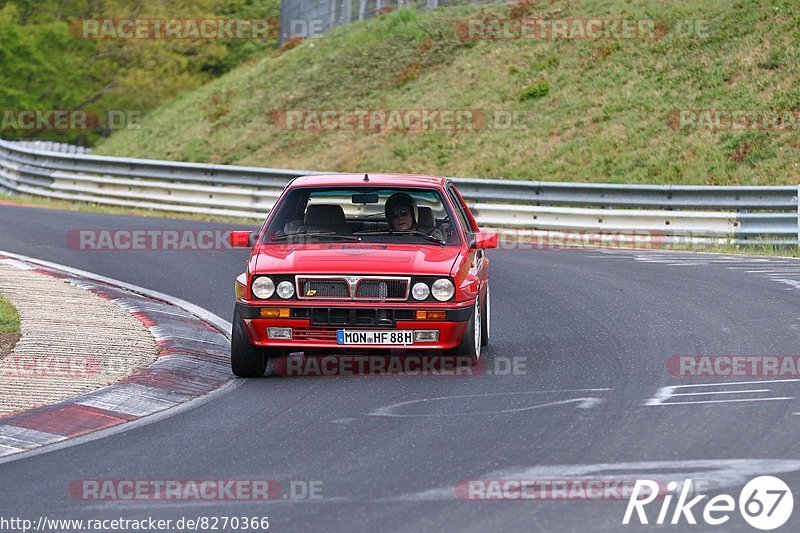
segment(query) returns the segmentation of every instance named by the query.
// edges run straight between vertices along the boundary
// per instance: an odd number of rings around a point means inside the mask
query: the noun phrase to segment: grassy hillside
[[[800,137],[798,130],[732,131],[671,127],[678,109],[710,109],[754,111],[800,109],[800,3],[787,0],[672,0],[668,2],[636,0],[527,0],[523,3],[419,12],[405,9],[361,23],[339,28],[321,38],[304,42],[281,54],[242,67],[149,113],[139,130],[118,132],[98,147],[97,153],[234,164],[342,171],[390,171],[520,179],[643,183],[748,184],[797,183],[800,175]],[[411,109],[496,109],[527,113],[523,128],[505,129],[486,127],[473,131],[291,131],[272,123],[272,110]],[[670,32],[659,40],[466,40],[459,38],[458,21],[475,17],[486,19],[516,17],[554,18],[613,17],[662,19]],[[709,26],[704,35],[676,36],[678,21],[700,19]]]
[[[81,19],[270,19],[278,16],[279,0],[149,0],[145,3],[121,0],[0,0],[0,118],[0,137],[7,139],[36,138],[91,145],[111,133],[107,121],[101,120],[98,128],[69,130],[59,129],[28,129],[5,119],[7,110],[81,110],[104,118],[110,112],[127,111],[134,117],[185,91],[195,89],[251,59],[273,51],[277,43],[271,34],[264,39],[244,40],[178,39],[82,39]]]

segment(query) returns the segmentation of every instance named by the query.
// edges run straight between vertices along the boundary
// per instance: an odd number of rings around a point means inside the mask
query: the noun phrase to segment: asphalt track
[[[0,516],[31,518],[195,518],[201,516],[269,516],[270,531],[649,531],[656,526],[621,526],[625,501],[471,501],[457,499],[454,488],[461,480],[525,478],[643,478],[703,480],[736,498],[744,482],[759,475],[775,474],[791,486],[797,502],[800,486],[800,380],[731,385],[729,381],[756,381],[770,378],[719,378],[675,377],[666,368],[672,355],[798,354],[800,331],[800,262],[680,253],[589,250],[497,250],[491,252],[492,344],[484,354],[488,370],[516,358],[525,364],[524,372],[466,377],[318,377],[254,379],[194,409],[124,433],[0,465]],[[230,225],[61,211],[2,205],[0,209],[0,249],[72,266],[183,298],[229,320],[233,310],[233,279],[243,268],[246,251],[82,251],[68,248],[65,237],[70,229],[230,229]],[[70,482],[84,479],[109,480],[266,479],[322,482],[322,500],[152,502],[84,501],[69,496]],[[724,526],[664,525],[666,531],[755,531],[735,512]],[[706,392],[649,405],[663,387],[709,383],[709,387],[674,389],[672,393]],[[799,510],[781,530],[800,531]],[[659,508],[647,508],[652,522]]]

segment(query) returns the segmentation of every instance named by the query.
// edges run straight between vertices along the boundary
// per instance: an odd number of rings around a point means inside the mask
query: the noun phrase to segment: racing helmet
[[[386,200],[385,207],[385,212],[386,220],[390,221],[389,212],[396,207],[407,207],[411,211],[413,223],[415,226],[417,224],[419,217],[418,208],[414,199],[411,195],[403,192],[398,192],[393,194]]]

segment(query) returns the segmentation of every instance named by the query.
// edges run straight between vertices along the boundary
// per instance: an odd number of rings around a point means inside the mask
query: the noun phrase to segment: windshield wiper
[[[374,231],[368,231],[354,232],[353,235],[413,235],[422,237],[431,242],[444,246],[446,242],[423,232],[418,230],[376,230]]]
[[[271,241],[273,242],[287,239],[298,236],[315,237],[332,237],[346,240],[357,241],[362,240],[358,237],[339,234],[335,232],[307,232],[303,231],[301,232],[297,232],[274,236]]]

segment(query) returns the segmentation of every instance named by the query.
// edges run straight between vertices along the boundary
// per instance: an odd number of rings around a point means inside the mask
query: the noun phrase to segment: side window
[[[450,201],[453,205],[455,209],[456,215],[459,221],[461,226],[465,232],[469,232],[473,231],[470,223],[469,223],[460,201],[453,191],[452,187],[448,187],[448,194]]]
[[[279,210],[275,212],[274,217],[270,220],[269,225],[263,233],[261,241],[263,243],[269,242],[273,236],[288,233],[293,233],[301,225],[309,195],[301,190],[296,189],[287,193],[287,195],[281,199]]]
[[[473,215],[469,209],[466,202],[461,194],[455,186],[456,185],[451,185],[453,192],[454,196],[459,199],[459,205],[461,208],[463,213],[467,220],[472,231],[476,232],[480,231],[478,224]]]

